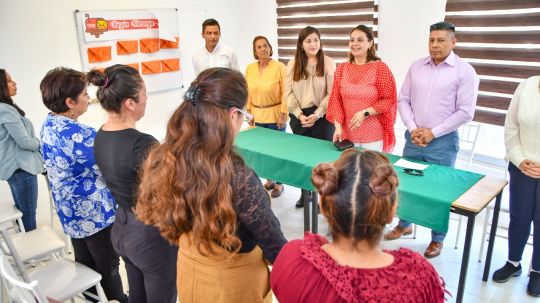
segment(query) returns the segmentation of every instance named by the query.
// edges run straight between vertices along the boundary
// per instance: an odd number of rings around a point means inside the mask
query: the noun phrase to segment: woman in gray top
[[[11,97],[16,95],[17,89],[16,84],[8,73],[4,69],[0,69],[0,180],[7,180],[10,187],[15,205],[23,214],[22,220],[26,232],[36,228],[36,216],[38,185],[37,184],[37,174],[43,172],[43,161],[39,149],[39,140],[35,137],[33,126],[29,119],[25,117],[25,112],[14,103]]]

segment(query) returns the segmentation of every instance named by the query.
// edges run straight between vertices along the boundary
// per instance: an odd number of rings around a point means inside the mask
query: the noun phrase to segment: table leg
[[[316,191],[312,191],[314,192],[311,192],[312,198],[312,208],[311,212],[312,218],[312,233],[317,234],[318,230],[318,194]]]
[[[502,197],[502,191],[496,196],[496,200],[494,208],[489,239],[487,252],[486,259],[483,276],[482,280],[487,281],[488,279],[490,268],[493,250],[494,246],[494,242],[497,229],[500,210],[501,201]]]
[[[463,254],[459,279],[458,288],[456,299],[456,303],[461,303],[463,299],[465,285],[469,262],[470,253],[472,238],[474,229],[475,215],[477,214],[471,214],[467,216],[467,224]]]
[[[304,202],[304,232],[309,231],[310,229],[310,225],[309,206],[309,201],[308,197],[309,191],[302,189],[301,188],[301,192]]]

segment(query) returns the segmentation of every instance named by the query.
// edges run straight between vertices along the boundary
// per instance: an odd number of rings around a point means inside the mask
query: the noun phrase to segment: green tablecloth
[[[310,180],[312,170],[318,163],[335,161],[340,154],[331,142],[256,127],[239,133],[235,143],[238,152],[244,159],[248,166],[252,167],[260,177],[276,180],[289,185],[309,190],[315,190]],[[429,164],[422,177],[405,174],[402,168],[395,166],[400,182],[399,189],[399,200],[398,217],[442,232],[447,232],[451,204],[464,193],[481,179],[483,175],[451,168],[434,164]],[[392,164],[401,158],[390,154],[386,154]]]

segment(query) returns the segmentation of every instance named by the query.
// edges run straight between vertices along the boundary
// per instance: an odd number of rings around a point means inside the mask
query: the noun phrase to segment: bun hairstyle
[[[371,247],[378,244],[397,198],[396,190],[398,185],[397,175],[394,169],[386,157],[379,153],[367,150],[361,151],[354,149],[349,149],[344,152],[334,164],[322,163],[313,168],[312,181],[321,196],[321,208],[329,223],[330,229],[334,237],[340,237],[353,238],[355,242],[366,240]]]
[[[236,234],[237,217],[233,207],[233,189],[230,183],[235,173],[233,161],[243,161],[235,152],[233,144],[235,135],[228,113],[231,108],[244,108],[247,100],[247,84],[241,73],[227,68],[210,68],[200,73],[190,86],[184,97],[184,101],[173,114],[168,123],[166,137],[163,143],[152,149],[144,163],[135,212],[144,223],[157,226],[162,236],[175,246],[181,234],[190,234],[194,244],[202,254],[214,253],[215,243],[226,251],[233,253],[240,249],[241,243]]]
[[[102,107],[108,112],[121,113],[122,103],[127,99],[131,99],[139,103],[139,93],[144,87],[144,82],[136,69],[130,66],[117,64],[109,67],[102,71],[95,69],[89,72],[87,75],[88,82],[98,86],[97,97]]]

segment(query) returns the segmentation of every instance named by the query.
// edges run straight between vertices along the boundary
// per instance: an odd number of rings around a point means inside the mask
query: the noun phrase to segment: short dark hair
[[[431,25],[430,28],[430,32],[437,30],[445,30],[450,31],[455,34],[455,25],[449,22],[445,21],[441,22],[439,22]]]
[[[205,27],[208,26],[217,26],[220,32],[220,26],[217,20],[210,18],[211,19],[206,19],[202,24],[202,33],[204,33]]]
[[[139,92],[144,88],[144,83],[138,71],[134,68],[126,65],[117,64],[107,68],[103,71],[97,70],[93,70],[88,73],[87,76],[89,82],[99,87],[97,93],[97,97],[102,107],[108,112],[121,113],[122,103],[127,99],[132,99],[136,102],[139,102]]]
[[[42,80],[40,84],[40,88],[44,105],[50,110],[55,113],[65,113],[70,109],[66,104],[66,99],[71,98],[76,102],[79,95],[83,92],[87,85],[86,77],[84,73],[75,70],[70,68],[62,67],[58,67],[49,71]]]
[[[265,40],[270,49],[270,58],[273,54],[273,50],[272,46],[266,37],[262,36],[256,36],[253,41],[253,54],[255,59],[257,60],[259,59],[256,53],[255,44],[258,40]]]

